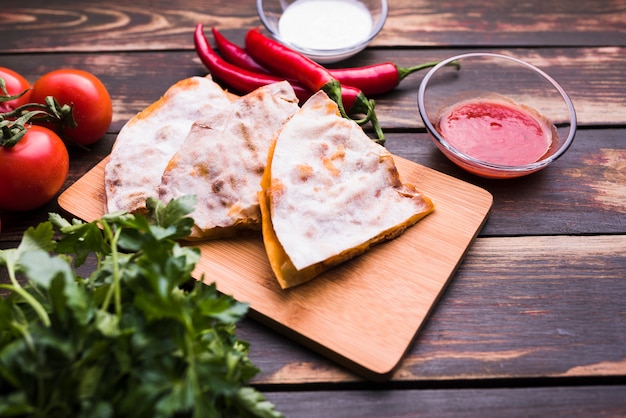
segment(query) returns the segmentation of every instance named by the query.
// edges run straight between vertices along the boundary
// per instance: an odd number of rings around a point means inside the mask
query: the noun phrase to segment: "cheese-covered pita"
[[[194,240],[231,236],[241,229],[253,229],[260,230],[261,218],[257,194],[260,189],[260,182],[264,171],[270,145],[277,130],[299,109],[297,98],[290,84],[285,81],[262,87],[236,100],[221,112],[196,122],[191,129],[189,134],[164,171],[159,191],[159,198],[165,202],[186,194],[195,194],[198,200],[192,216],[195,222],[189,239]]]
[[[271,267],[282,288],[288,288],[306,282],[329,268],[366,251],[375,243],[394,238],[434,209],[432,201],[417,191],[413,185],[402,183],[391,154],[383,147],[373,142],[355,122],[341,117],[335,103],[322,92],[317,92],[302,107],[283,127],[271,149],[259,196],[263,218],[263,239]]]
[[[105,170],[105,199],[108,212],[123,210],[131,212],[144,212],[147,197],[158,197],[158,189],[164,169],[187,135],[194,121],[208,117],[230,104],[231,96],[212,80],[210,76],[204,77],[193,77],[182,80],[170,87],[162,97],[132,118],[123,126],[118,135]]]

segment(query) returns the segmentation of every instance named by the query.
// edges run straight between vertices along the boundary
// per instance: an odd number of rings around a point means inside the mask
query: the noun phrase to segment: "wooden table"
[[[241,338],[251,342],[251,359],[263,371],[252,381],[287,417],[440,416],[625,416],[626,404],[626,0],[586,1],[476,1],[390,0],[390,15],[382,32],[366,50],[341,65],[352,66],[391,60],[401,67],[444,58],[466,51],[491,51],[514,55],[538,66],[556,78],[570,94],[578,113],[578,134],[569,153],[546,170],[527,177],[508,181],[485,180],[461,171],[441,155],[428,137],[417,111],[416,94],[422,75],[410,75],[395,92],[377,98],[378,116],[388,136],[387,148],[395,154],[487,189],[495,197],[490,217],[390,382],[372,383],[248,318],[238,325]],[[241,44],[245,31],[259,23],[253,1],[138,1],[134,2],[6,0],[0,12],[0,64],[24,74],[31,82],[47,71],[65,66],[90,70],[104,81],[114,99],[114,120],[108,134],[89,151],[71,149],[71,171],[65,187],[72,184],[107,155],[121,126],[179,79],[207,73],[194,52],[192,33],[197,22],[220,28],[226,36]],[[48,212],[61,210],[55,201],[40,209],[24,213],[2,213],[1,249],[15,246],[26,228],[46,219]]]

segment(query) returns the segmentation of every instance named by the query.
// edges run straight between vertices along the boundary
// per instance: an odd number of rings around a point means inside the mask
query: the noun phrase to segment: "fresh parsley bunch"
[[[0,284],[8,295],[0,298],[0,416],[47,417],[126,417],[281,417],[272,404],[246,382],[259,371],[248,358],[248,345],[235,336],[235,323],[247,313],[247,306],[217,292],[215,286],[192,280],[191,274],[200,256],[199,249],[177,243],[189,234],[193,221],[189,216],[195,204],[195,197],[183,197],[165,205],[157,200],[148,200],[149,215],[144,216],[125,213],[109,214],[90,224],[75,220],[71,223],[53,213],[48,221],[26,231],[18,248],[0,251],[0,265],[6,266],[11,284]],[[81,277],[76,271],[89,257],[95,257],[97,268],[86,277]]]

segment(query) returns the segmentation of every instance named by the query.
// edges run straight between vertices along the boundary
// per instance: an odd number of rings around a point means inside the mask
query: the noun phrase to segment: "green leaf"
[[[156,225],[164,227],[174,226],[182,220],[188,215],[192,213],[197,202],[197,198],[191,194],[174,199],[166,205],[158,199],[153,198],[149,198],[146,203],[147,207],[149,210]]]
[[[86,402],[82,404],[83,412],[76,418],[110,418],[115,416],[115,412],[113,406],[109,401],[102,400],[95,403],[95,405]]]
[[[13,319],[13,317],[11,309],[11,305],[6,301],[4,297],[0,297],[0,342],[1,340],[2,333],[10,329],[10,324]]]
[[[104,373],[103,364],[95,364],[81,369],[81,376],[77,390],[77,395],[79,399],[91,399],[97,394],[99,385],[102,383],[102,378]]]
[[[75,267],[83,265],[88,256],[94,253],[103,256],[110,252],[110,248],[102,234],[101,230],[96,223],[86,223],[76,220],[71,224],[56,214],[50,214],[48,219],[64,234],[57,244],[56,251],[61,254],[73,255]]]
[[[54,312],[58,315],[60,320],[68,321],[67,314],[84,325],[90,318],[89,303],[83,289],[77,285],[74,273],[70,266],[63,258],[56,256],[52,257],[42,250],[30,250],[22,254],[20,261],[24,272],[31,282],[47,290],[49,296],[48,300]],[[72,312],[65,312],[68,308]]]
[[[55,243],[52,238],[54,233],[51,223],[45,222],[40,224],[35,228],[31,227],[26,230],[18,247],[14,249],[0,250],[0,265],[4,265],[13,270],[18,269],[18,261],[22,254],[28,251],[40,249],[46,251],[50,251],[54,249]]]
[[[36,228],[31,227],[27,229],[18,248],[21,253],[33,249],[40,249],[46,251],[50,251],[54,249],[55,245],[53,238],[54,233],[52,225],[50,222],[44,222],[35,227]]]
[[[194,195],[180,197],[172,200],[166,205],[154,198],[149,198],[146,203],[151,219],[157,228],[153,228],[153,233],[155,237],[174,239],[182,239],[188,236],[194,223],[192,218],[186,217],[193,212],[197,199]]]
[[[18,391],[0,395],[0,416],[4,417],[17,416],[24,416],[33,412],[34,412],[34,408],[29,403],[26,394],[22,391]]]
[[[178,240],[187,237],[193,224],[192,213],[196,197],[184,197],[165,204],[155,200],[148,202],[148,216],[120,212],[105,215],[95,222],[68,221],[56,214],[49,214],[49,221],[27,231],[17,249],[0,250],[0,266],[6,267],[12,283],[0,285],[12,292],[0,301],[0,415],[16,414],[50,417],[150,417],[281,417],[264,397],[245,385],[259,371],[249,359],[247,343],[238,339],[235,333],[236,323],[247,314],[248,306],[218,292],[215,284],[207,285],[199,281],[190,287],[191,275],[201,255],[199,249],[181,245]],[[90,257],[97,261],[96,270],[83,278],[74,270]],[[17,277],[27,280],[23,288]]]
[[[225,297],[220,299],[205,299],[197,303],[197,308],[202,314],[218,320],[225,323],[234,323],[243,318],[246,314],[249,308],[249,305],[237,302]]]
[[[113,338],[118,337],[121,333],[119,326],[119,316],[101,310],[97,310],[95,317],[95,326],[104,336]]]
[[[32,282],[47,289],[54,278],[60,277],[66,281],[74,282],[74,274],[67,262],[59,257],[51,257],[47,252],[40,249],[33,249],[21,253],[20,262],[22,269]]]
[[[275,410],[274,405],[268,401],[266,399],[261,393],[254,389],[249,387],[242,387],[237,394],[237,400],[244,406],[243,409],[251,412],[251,415],[262,418],[281,418],[284,416]]]

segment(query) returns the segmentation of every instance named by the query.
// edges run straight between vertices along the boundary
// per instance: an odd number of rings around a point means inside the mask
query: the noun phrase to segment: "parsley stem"
[[[202,386],[198,374],[196,360],[197,354],[194,349],[194,343],[191,336],[195,334],[193,331],[193,326],[188,327],[188,332],[184,335],[185,343],[185,347],[186,351],[185,356],[188,363],[187,376],[191,383],[194,400],[196,405],[200,406],[203,405],[201,398],[203,394]],[[199,407],[194,413],[194,416],[204,416],[203,409]]]
[[[6,265],[9,277],[11,281],[12,285],[0,285],[0,288],[5,288],[10,290],[16,293],[22,297],[32,308],[39,317],[45,326],[49,327],[51,323],[49,316],[40,302],[35,299],[31,294],[24,290],[17,280],[15,274],[15,265],[11,262],[7,262]]]
[[[117,245],[121,232],[121,228],[118,228],[113,235],[110,225],[105,221],[102,221],[102,228],[110,242],[112,264],[113,266],[113,283],[106,295],[102,308],[106,312],[113,296],[114,298],[116,316],[121,317],[122,314],[121,301],[120,274],[119,267],[119,255]]]
[[[12,321],[10,324],[12,328],[16,330],[24,339],[28,348],[30,349],[31,353],[36,354],[34,339],[33,341],[33,336],[29,333],[28,329],[28,325],[22,324],[16,321]],[[6,286],[0,286],[6,288]]]

